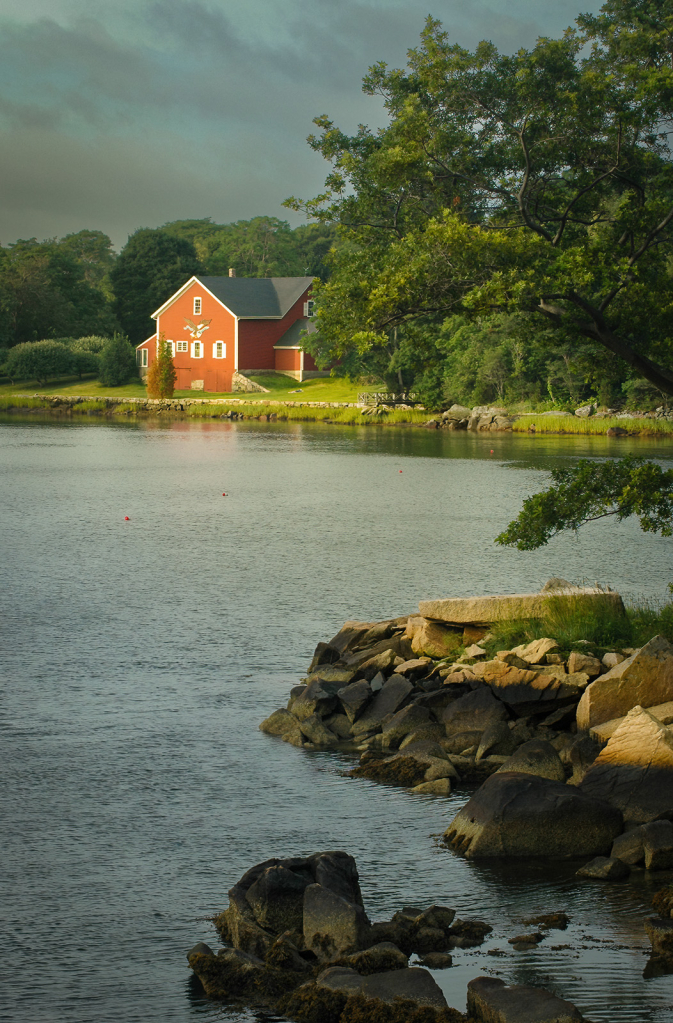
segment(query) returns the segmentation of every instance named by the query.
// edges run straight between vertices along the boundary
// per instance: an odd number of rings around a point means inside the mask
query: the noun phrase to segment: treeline
[[[66,338],[111,337],[117,332],[125,333],[134,345],[145,339],[155,328],[149,315],[193,274],[222,275],[232,266],[238,276],[327,276],[325,259],[337,232],[331,225],[311,224],[292,229],[288,223],[269,216],[228,224],[214,224],[211,219],[171,222],[158,229],[138,229],[117,256],[107,235],[100,231],[84,230],[61,238],[38,242],[35,238],[0,247],[0,348],[9,349],[22,343]]]

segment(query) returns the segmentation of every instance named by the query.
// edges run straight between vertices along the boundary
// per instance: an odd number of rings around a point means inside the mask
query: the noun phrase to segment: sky
[[[485,37],[507,52],[532,44],[539,35],[559,35],[581,10],[599,10],[600,2],[570,0],[0,0],[0,244],[34,236],[41,240],[88,228],[107,232],[118,250],[138,227],[156,227],[171,220],[210,217],[221,224],[264,214],[283,218],[295,226],[302,219],[281,207],[288,195],[310,198],[320,192],[329,166],[305,144],[315,116],[326,114],[345,131],[353,132],[359,123],[379,126],[386,118],[379,99],[362,94],[361,81],[369,66],[382,59],[394,67],[404,67],[407,49],[416,45],[428,12],[441,20],[454,41],[470,48]]]

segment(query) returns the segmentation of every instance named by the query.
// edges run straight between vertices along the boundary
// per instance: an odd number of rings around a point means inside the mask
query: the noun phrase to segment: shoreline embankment
[[[509,414],[502,408],[478,407],[467,409],[456,406],[444,413],[431,414],[423,409],[407,407],[365,406],[360,403],[293,401],[241,398],[182,398],[164,399],[79,395],[34,395],[17,393],[0,397],[0,413],[21,414],[47,413],[62,416],[88,416],[145,418],[156,417],[273,421],[322,422],[334,425],[358,425],[410,426],[428,429],[468,430],[474,432],[507,432],[528,434],[589,435],[605,435],[613,437],[658,436],[673,435],[673,414],[646,412],[582,415],[560,412],[523,413]]]

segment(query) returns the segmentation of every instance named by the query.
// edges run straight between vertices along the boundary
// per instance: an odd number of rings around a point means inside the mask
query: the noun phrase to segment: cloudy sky
[[[291,194],[307,197],[320,192],[327,167],[304,143],[314,116],[325,113],[348,131],[360,123],[379,124],[382,116],[378,100],[361,94],[361,80],[370,65],[380,59],[402,67],[407,49],[415,45],[428,12],[441,19],[455,41],[467,46],[488,37],[506,51],[532,44],[537,36],[559,34],[580,10],[597,10],[601,4],[584,0],[14,0],[0,0],[0,244],[34,236],[45,238],[92,227],[109,233],[118,248],[138,226],[154,227],[173,219],[211,217],[220,223],[267,213],[300,222],[281,208],[282,200]]]

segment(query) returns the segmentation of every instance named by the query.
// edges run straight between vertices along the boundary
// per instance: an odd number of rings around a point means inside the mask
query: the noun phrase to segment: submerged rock
[[[613,881],[619,881],[624,880],[630,875],[630,869],[628,865],[618,858],[600,856],[595,858],[577,871],[577,876],[600,880]]]
[[[491,977],[478,977],[468,983],[467,1007],[469,1017],[480,1023],[581,1023],[583,1017],[573,1004],[557,997],[547,990],[526,985],[518,985],[506,986],[504,981]]]

